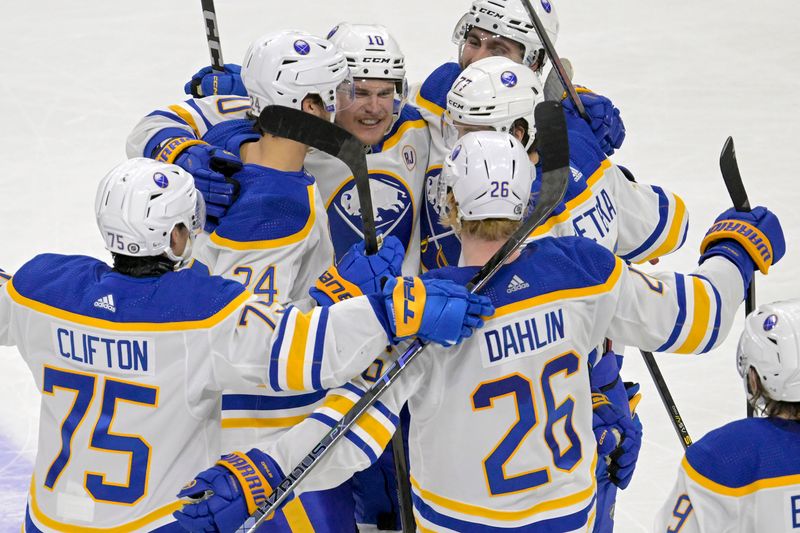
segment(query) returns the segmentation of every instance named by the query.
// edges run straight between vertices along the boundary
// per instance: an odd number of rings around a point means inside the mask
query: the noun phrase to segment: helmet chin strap
[[[175,270],[177,270],[187,266],[192,256],[194,235],[190,232],[184,247],[183,253],[180,255],[175,254],[170,246],[165,252],[166,256],[171,260],[175,262]]]

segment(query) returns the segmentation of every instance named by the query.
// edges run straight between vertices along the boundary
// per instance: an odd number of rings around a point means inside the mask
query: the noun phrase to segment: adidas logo
[[[110,294],[101,298],[100,298],[94,302],[93,306],[100,308],[105,309],[111,312],[115,312],[116,308],[114,302],[113,296],[114,295]]]
[[[507,287],[507,293],[511,294],[512,293],[529,287],[529,283],[526,282],[518,276],[514,275],[509,283]]]

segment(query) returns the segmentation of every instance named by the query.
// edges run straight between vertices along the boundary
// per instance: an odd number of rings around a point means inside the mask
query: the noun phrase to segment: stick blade
[[[720,168],[725,184],[734,206],[737,211],[749,212],[751,209],[747,193],[744,187],[738,166],[733,139],[729,136],[725,142],[720,157]]]

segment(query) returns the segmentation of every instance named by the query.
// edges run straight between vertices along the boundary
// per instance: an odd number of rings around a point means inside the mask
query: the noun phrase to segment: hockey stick
[[[361,217],[366,253],[370,255],[377,252],[378,248],[367,166],[363,143],[351,134],[335,124],[299,110],[282,106],[266,106],[259,116],[258,125],[262,132],[293,140],[312,147],[339,159],[347,165],[354,177],[361,207]]]
[[[542,158],[542,186],[533,211],[500,249],[492,256],[467,285],[468,290],[473,293],[481,290],[508,259],[524,244],[531,232],[548,218],[550,214],[562,201],[570,174],[569,165],[569,151],[565,121],[561,105],[554,102],[545,102],[538,105],[535,111],[537,130],[542,136],[539,154]],[[318,442],[301,462],[290,471],[289,475],[276,486],[263,505],[252,514],[238,531],[252,533],[276,509],[283,503],[298,485],[320,462],[353,425],[381,396],[407,366],[421,353],[427,344],[417,338],[408,349],[394,362],[383,376],[376,382],[326,435]]]
[[[378,252],[378,244],[371,195],[367,163],[363,143],[342,128],[304,112],[280,106],[271,106],[264,109],[259,117],[259,127],[269,133],[294,140],[313,147],[341,160],[347,165],[354,177],[361,208],[362,231],[365,244],[365,251],[369,256]],[[414,524],[408,468],[406,464],[405,448],[402,433],[402,429],[399,425],[391,440],[395,466],[398,500],[402,526],[404,533],[414,532]]]
[[[548,74],[544,86],[543,95],[545,100],[556,101],[560,101],[564,90],[559,79],[557,69],[552,68]],[[568,58],[561,58],[565,71],[569,79],[572,80],[574,75],[574,70]]]
[[[746,190],[745,190],[738,166],[733,139],[729,136],[725,142],[720,157],[720,167],[723,179],[736,211],[743,212],[750,212],[751,208]],[[748,286],[745,304],[745,317],[755,310],[756,305],[755,282],[755,275]],[[747,408],[747,416],[751,418],[754,414],[754,408],[748,401]]]
[[[224,61],[223,61],[215,8],[213,0],[201,0],[208,44],[211,60],[211,66],[214,71],[224,72]]]
[[[569,75],[558,55],[540,19],[536,13],[530,0],[522,0],[522,3],[531,19],[534,29],[543,45],[546,53],[550,59],[557,73],[562,85],[581,116],[585,121],[589,122],[589,118],[581,101],[572,83]]]

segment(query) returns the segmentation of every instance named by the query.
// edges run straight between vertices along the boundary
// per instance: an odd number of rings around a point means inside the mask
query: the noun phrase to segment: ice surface
[[[730,0],[643,2],[639,0],[555,1],[562,25],[557,50],[572,59],[577,81],[611,97],[622,111],[629,132],[623,148],[614,159],[632,169],[641,181],[657,183],[682,195],[691,214],[690,234],[685,248],[655,268],[692,270],[700,238],[714,217],[730,204],[716,163],[725,137],[733,135],[751,204],[771,206],[782,219],[789,248],[786,258],[767,279],[757,276],[759,302],[800,296],[800,285],[794,276],[800,253],[795,246],[800,226],[800,188],[797,184],[799,117],[795,101],[800,85],[798,70],[800,3],[790,0],[761,3]],[[108,169],[123,159],[125,136],[140,117],[156,107],[183,99],[182,85],[208,58],[199,2],[128,1],[7,2],[0,18],[0,117],[0,222],[3,232],[0,266],[11,272],[36,253],[55,252],[105,256],[92,213],[96,183]],[[217,7],[224,58],[239,63],[249,42],[263,32],[284,28],[299,28],[323,35],[339,20],[382,23],[389,27],[406,53],[410,81],[419,81],[441,62],[454,58],[457,50],[449,40],[453,26],[468,5],[468,0],[407,0],[400,2],[349,0],[277,1],[217,0]],[[629,351],[623,376],[642,382],[644,398],[640,406],[645,438],[636,476],[617,504],[618,532],[650,531],[654,512],[661,506],[674,479],[682,450],[637,352]],[[735,341],[742,325],[738,320],[730,337],[721,348],[706,356],[666,355],[657,357],[693,438],[745,414],[742,388],[734,366]],[[27,470],[34,456],[39,401],[29,373],[14,349],[2,348],[0,354],[0,437],[10,444],[0,451],[0,478],[12,473],[19,491],[0,485],[0,530],[17,530],[23,512]]]

